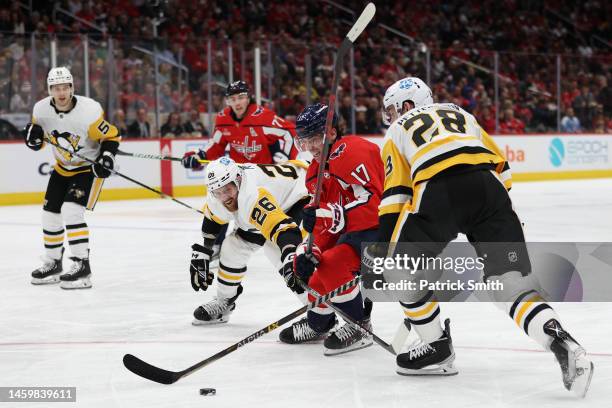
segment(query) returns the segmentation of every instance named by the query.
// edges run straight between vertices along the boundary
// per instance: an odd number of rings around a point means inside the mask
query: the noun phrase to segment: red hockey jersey
[[[211,143],[206,147],[206,158],[210,160],[216,159],[224,155],[228,144],[229,146],[229,156],[238,163],[253,163],[264,164],[273,163],[274,153],[279,152],[288,159],[294,159],[297,155],[297,150],[292,142],[295,135],[295,125],[279,117],[271,110],[252,103],[248,107],[244,117],[240,120],[236,120],[230,107],[226,107],[223,111],[217,114],[214,130]]]
[[[384,180],[384,167],[380,157],[380,150],[376,144],[356,136],[347,136],[339,139],[331,147],[323,182],[319,208],[323,207],[324,203],[339,203],[344,209],[346,226],[343,233],[347,233],[378,228],[378,206],[381,200]],[[322,232],[315,229],[315,242],[322,250],[326,250],[336,242],[339,237],[327,232]],[[309,166],[306,177],[306,186],[309,193],[314,196],[316,187],[319,164],[314,160]]]

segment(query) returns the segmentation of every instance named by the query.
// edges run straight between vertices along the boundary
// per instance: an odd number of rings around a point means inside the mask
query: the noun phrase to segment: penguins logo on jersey
[[[72,157],[72,154],[77,152],[83,147],[79,146],[80,136],[72,134],[68,132],[59,133],[57,130],[51,131],[50,139],[53,144],[57,144],[64,149],[59,149],[59,153],[68,161],[70,161]]]

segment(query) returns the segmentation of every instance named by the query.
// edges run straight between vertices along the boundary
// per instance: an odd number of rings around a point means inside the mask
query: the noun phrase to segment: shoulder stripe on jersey
[[[393,195],[402,194],[406,195],[410,195],[414,194],[412,188],[405,186],[400,186],[402,185],[398,186],[392,187],[385,191],[382,196],[383,199]]]
[[[417,168],[412,171],[412,177],[415,182],[417,178],[416,175],[423,170],[436,164],[455,157],[461,154],[471,154],[469,155],[485,154],[494,157],[494,153],[483,147],[477,146],[465,146],[467,147],[462,147],[443,153],[428,160],[423,163]],[[466,164],[473,164],[471,163],[463,163]],[[461,164],[460,162],[455,164]]]

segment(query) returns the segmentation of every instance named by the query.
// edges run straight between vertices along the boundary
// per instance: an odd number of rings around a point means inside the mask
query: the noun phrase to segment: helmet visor
[[[323,134],[317,134],[315,135],[301,138],[299,136],[295,138],[295,142],[296,146],[300,152],[307,152],[311,151],[311,149],[315,148],[319,148],[323,143]]]

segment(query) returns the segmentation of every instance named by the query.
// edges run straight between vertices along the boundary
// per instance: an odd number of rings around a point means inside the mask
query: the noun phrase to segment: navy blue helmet
[[[249,88],[246,82],[242,80],[238,80],[238,81],[233,82],[228,85],[225,92],[225,96],[228,97],[232,95],[244,93],[249,93]]]
[[[309,138],[324,133],[325,129],[326,118],[329,106],[319,103],[307,106],[297,117],[296,120],[296,131],[298,138]],[[332,126],[337,126],[337,116],[334,112]]]

